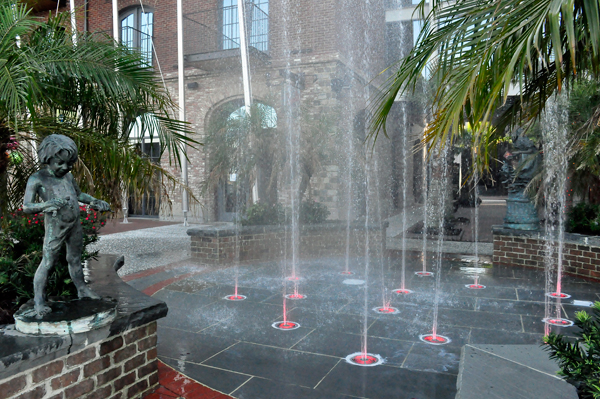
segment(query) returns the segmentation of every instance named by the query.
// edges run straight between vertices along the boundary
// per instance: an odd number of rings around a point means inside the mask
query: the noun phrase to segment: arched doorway
[[[207,183],[213,188],[215,197],[215,218],[220,221],[233,221],[249,206],[259,200],[271,202],[274,190],[272,178],[273,154],[277,150],[273,141],[277,136],[277,114],[274,108],[261,102],[256,102],[252,105],[251,117],[247,112],[242,99],[230,101],[218,107],[210,117],[205,144],[205,148],[209,156],[209,171]]]

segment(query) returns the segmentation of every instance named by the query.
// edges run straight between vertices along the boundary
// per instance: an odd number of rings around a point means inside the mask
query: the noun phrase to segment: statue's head
[[[74,164],[78,157],[78,151],[75,142],[70,138],[66,136],[57,134],[53,134],[46,137],[39,146],[37,150],[38,156],[40,163],[46,165],[50,163],[51,159],[56,157],[60,154],[61,157],[72,164]]]

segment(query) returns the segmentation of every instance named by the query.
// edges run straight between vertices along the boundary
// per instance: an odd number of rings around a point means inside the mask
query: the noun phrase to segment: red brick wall
[[[2,398],[74,399],[78,398],[95,399],[110,399],[141,398],[158,386],[157,349],[156,321],[147,324],[90,345],[80,351],[58,358],[38,367],[30,369],[0,381],[0,394]]]
[[[284,255],[285,236],[282,230],[240,235],[239,247],[240,253],[240,262],[264,261],[282,259]],[[307,258],[329,256],[341,256],[345,254],[346,248],[346,230],[322,230],[312,229],[300,232],[300,257]],[[211,264],[222,264],[234,262],[236,256],[236,249],[235,236],[221,237],[206,237],[192,236],[192,257]],[[353,230],[351,234],[350,251],[351,256],[365,256],[365,242],[366,234],[364,230]],[[381,232],[373,230],[369,232],[370,249],[375,257],[380,252],[385,241]],[[292,253],[288,242],[287,254]]]
[[[510,236],[506,235],[494,234],[493,239],[494,250],[493,251],[493,263],[498,264],[512,266],[522,266],[538,268],[544,268],[545,245],[545,241],[539,238],[532,237]],[[566,274],[588,278],[600,281],[600,247],[570,243],[564,243],[563,265]]]

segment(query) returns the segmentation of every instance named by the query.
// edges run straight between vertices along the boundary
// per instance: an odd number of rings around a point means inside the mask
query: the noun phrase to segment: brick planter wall
[[[158,386],[157,341],[157,319],[166,316],[168,310],[165,303],[142,293],[122,281],[113,268],[114,259],[91,262],[88,276],[93,290],[103,297],[110,297],[117,301],[117,316],[111,324],[87,332],[63,335],[42,335],[24,334],[17,331],[13,325],[0,326],[0,398],[39,399],[114,399],[141,398]]]
[[[282,259],[286,251],[285,245],[289,246],[286,253],[290,253],[290,232],[286,233],[285,228],[281,226],[250,226],[241,228],[239,235],[240,261],[246,262],[275,260]],[[196,229],[189,229],[187,233],[191,236],[192,246],[192,257],[211,264],[221,264],[233,262],[236,256],[236,232],[231,226]],[[347,234],[345,224],[333,223],[300,227],[299,247],[300,257],[304,258],[345,255]],[[385,227],[371,226],[366,228],[364,224],[352,224],[350,234],[350,250],[351,256],[364,256],[365,252],[366,233],[369,233],[369,245],[371,253],[376,256],[380,255],[381,250],[385,250]]]
[[[123,398],[141,398],[146,393],[156,388],[158,382],[156,321],[155,321],[113,337],[95,343],[74,353],[60,357],[36,368],[30,369],[0,381],[0,398],[57,398],[71,399],[84,397],[90,399]]]
[[[506,229],[499,226],[493,226],[493,263],[510,266],[523,266],[544,269],[545,246],[546,242],[541,232],[535,232]],[[600,237],[591,237],[575,234],[565,234],[563,253],[563,264],[565,273],[573,276],[577,276],[600,281]]]

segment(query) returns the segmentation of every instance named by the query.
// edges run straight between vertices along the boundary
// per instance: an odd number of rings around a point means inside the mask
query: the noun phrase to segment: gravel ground
[[[125,275],[148,269],[162,266],[189,258],[191,254],[191,241],[186,231],[191,228],[196,228],[203,225],[192,225],[185,227],[181,224],[172,225],[129,231],[101,236],[98,242],[89,249],[98,250],[101,255],[125,255],[125,264],[119,272],[120,275]]]

